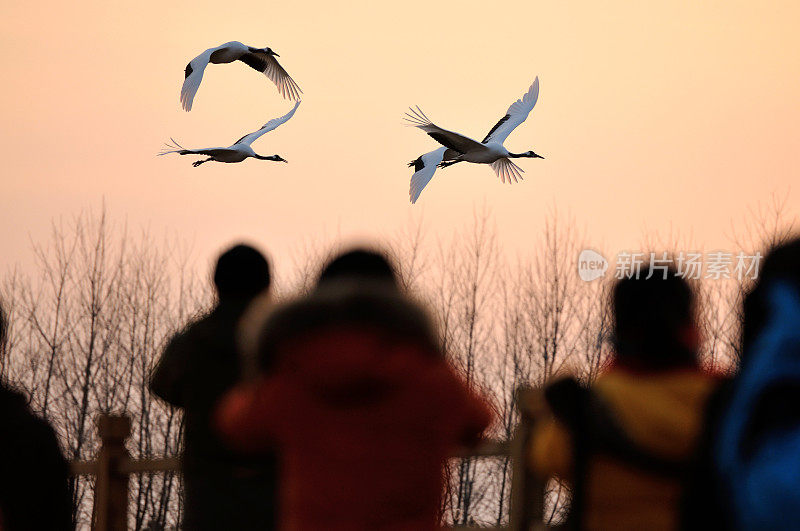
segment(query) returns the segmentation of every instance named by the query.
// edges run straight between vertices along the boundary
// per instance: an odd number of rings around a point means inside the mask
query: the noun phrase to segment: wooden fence
[[[131,429],[130,417],[122,415],[100,415],[96,423],[102,445],[94,461],[71,461],[71,471],[73,475],[96,475],[92,523],[92,529],[98,531],[119,531],[128,529],[129,475],[140,473],[169,472],[180,471],[180,460],[176,457],[153,459],[132,459],[125,445]],[[543,529],[542,521],[544,496],[544,485],[529,474],[526,464],[526,451],[530,430],[530,417],[524,414],[511,441],[487,440],[475,447],[457,452],[454,458],[511,456],[512,468],[511,501],[509,526],[502,528],[480,528],[485,530],[494,529],[507,529],[511,531],[529,531],[535,529]],[[523,391],[518,396],[518,405],[521,398],[531,391]],[[461,527],[458,529],[479,529]]]

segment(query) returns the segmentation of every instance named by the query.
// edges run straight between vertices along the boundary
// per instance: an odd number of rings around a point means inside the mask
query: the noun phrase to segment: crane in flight
[[[524,96],[511,104],[506,113],[480,142],[455,132],[444,129],[434,124],[419,107],[411,108],[405,118],[411,125],[421,129],[443,146],[433,151],[424,154],[409,163],[409,167],[414,167],[415,172],[411,178],[409,194],[411,204],[416,202],[425,186],[429,183],[438,167],[443,168],[461,162],[469,162],[479,164],[489,164],[503,183],[519,182],[524,171],[510,159],[517,158],[545,158],[531,150],[519,153],[511,153],[502,145],[513,130],[525,121],[538,100],[539,90],[538,75]]]
[[[279,155],[264,156],[256,154],[251,147],[251,143],[266,133],[275,129],[290,119],[300,105],[300,101],[297,101],[292,109],[285,115],[269,121],[256,131],[245,135],[228,147],[220,147],[196,149],[186,149],[171,138],[172,144],[166,144],[167,149],[163,150],[158,155],[164,155],[172,153],[177,153],[181,155],[204,155],[209,158],[195,161],[192,165],[196,167],[207,162],[239,163],[250,157],[255,159],[288,162]]]
[[[205,69],[209,63],[217,64],[233,62],[239,60],[256,70],[265,74],[276,86],[279,92],[284,98],[299,101],[302,90],[275,58],[280,56],[270,48],[254,48],[237,41],[232,41],[213,48],[207,49],[188,63],[185,70],[185,77],[181,92],[181,102],[183,107],[187,112],[191,110],[193,101],[201,83]]]

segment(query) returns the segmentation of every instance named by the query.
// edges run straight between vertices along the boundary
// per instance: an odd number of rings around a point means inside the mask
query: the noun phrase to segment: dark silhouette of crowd
[[[393,266],[383,253],[365,249],[349,250],[325,264],[311,292],[276,304],[270,297],[271,275],[269,261],[253,247],[238,245],[220,255],[213,277],[218,300],[212,309],[173,337],[151,376],[151,392],[185,413],[183,462],[185,529],[379,530],[438,530],[447,459],[458,449],[475,445],[490,432],[494,412],[489,399],[450,365],[431,316],[401,286]],[[544,388],[526,393],[519,411],[531,426],[525,439],[526,475],[541,482],[557,479],[570,490],[567,516],[554,524],[566,529],[790,529],[800,526],[800,239],[771,249],[755,285],[743,301],[742,362],[734,377],[711,373],[702,366],[694,288],[673,270],[653,269],[617,282],[611,295],[614,355],[599,377],[588,383],[567,375],[553,378]],[[68,467],[51,426],[31,413],[24,396],[2,385],[0,395],[0,529],[68,529],[74,525]],[[0,319],[0,337],[6,334],[5,318]]]
[[[33,414],[24,395],[0,382],[0,530],[65,530],[73,528],[72,493],[69,478],[68,464],[62,453],[55,433],[47,422]],[[0,353],[4,355],[8,322],[0,308]]]

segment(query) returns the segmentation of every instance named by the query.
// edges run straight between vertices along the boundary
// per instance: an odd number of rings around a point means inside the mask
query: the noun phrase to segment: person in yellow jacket
[[[559,477],[572,486],[572,495],[567,526],[574,529],[602,530],[609,529],[673,530],[679,528],[682,487],[704,419],[705,404],[721,379],[702,370],[697,361],[699,338],[693,316],[694,297],[690,286],[673,271],[652,273],[645,271],[637,278],[626,278],[616,284],[612,297],[614,316],[614,357],[609,366],[588,389],[572,379],[561,379],[547,387],[537,403],[527,404],[535,420],[529,450],[529,461],[532,472],[542,478]]]

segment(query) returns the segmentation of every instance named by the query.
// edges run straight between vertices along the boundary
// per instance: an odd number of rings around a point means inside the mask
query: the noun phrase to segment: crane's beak
[[[271,55],[275,56],[276,57],[280,57],[279,54],[278,54],[273,51],[271,51]]]

